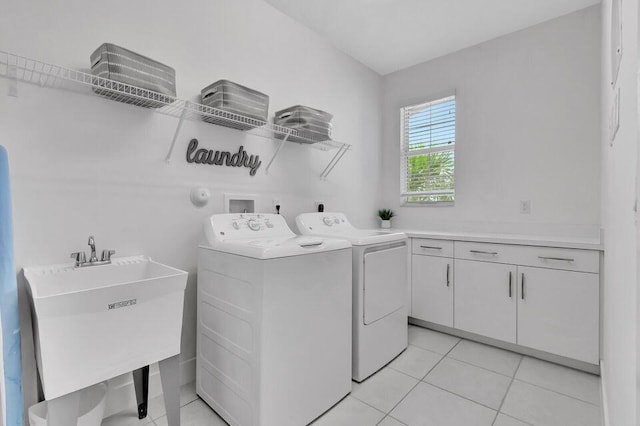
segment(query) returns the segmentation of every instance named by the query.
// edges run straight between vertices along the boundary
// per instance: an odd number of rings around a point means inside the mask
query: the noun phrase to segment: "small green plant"
[[[390,220],[393,216],[394,218],[394,213],[392,210],[388,209],[380,209],[382,210],[378,210],[378,216],[383,220]]]

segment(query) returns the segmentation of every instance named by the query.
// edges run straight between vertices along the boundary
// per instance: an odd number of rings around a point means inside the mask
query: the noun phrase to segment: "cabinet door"
[[[453,327],[453,288],[454,284],[453,269],[453,259],[438,257],[418,255],[412,255],[412,317],[446,326]]]
[[[540,350],[595,364],[599,363],[599,274],[527,267],[518,267],[518,344]]]
[[[455,291],[455,317],[454,324],[455,328],[512,343],[516,343],[516,314],[517,298],[516,279],[517,267],[512,265],[455,259],[456,286]]]

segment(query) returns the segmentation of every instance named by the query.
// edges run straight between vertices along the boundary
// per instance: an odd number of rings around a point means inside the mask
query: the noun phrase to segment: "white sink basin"
[[[187,277],[186,272],[158,263],[142,256],[112,259],[112,263],[107,265],[76,268],[68,264],[25,268],[24,272],[31,295],[37,360],[46,400],[56,398],[180,353],[180,347],[184,293]]]

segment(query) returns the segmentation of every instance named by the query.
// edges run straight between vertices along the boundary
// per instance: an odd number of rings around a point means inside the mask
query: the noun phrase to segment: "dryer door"
[[[375,246],[367,250],[364,255],[364,325],[370,324],[394,312],[405,305],[407,299],[408,281],[408,250],[406,242],[382,246]]]

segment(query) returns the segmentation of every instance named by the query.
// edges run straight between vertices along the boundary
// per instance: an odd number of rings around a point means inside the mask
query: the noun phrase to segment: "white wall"
[[[613,97],[610,60],[611,11],[612,0],[603,0],[602,5],[602,76],[601,80],[602,102],[601,120],[602,186],[602,224],[604,231],[605,255],[604,276],[603,343],[604,375],[606,379],[606,390],[609,412],[609,425],[614,426],[636,425],[636,339],[637,317],[636,306],[637,280],[637,218],[633,210],[638,194],[636,185],[638,168],[638,97],[637,88],[638,54],[638,7],[635,1],[622,1],[623,45],[623,56],[617,86],[621,88],[620,117],[620,128],[613,146],[609,146],[608,120]]]
[[[258,193],[260,211],[272,211],[272,198],[280,198],[283,213],[292,226],[297,213],[315,210],[313,200],[324,199],[328,209],[345,211],[358,226],[375,225],[375,209],[380,205],[378,191],[380,155],[380,77],[260,0],[112,1],[107,4],[77,0],[31,0],[5,3],[0,18],[0,49],[77,69],[89,68],[89,54],[103,42],[116,43],[175,67],[179,97],[196,100],[202,87],[221,78],[231,79],[271,95],[270,112],[299,103],[333,112],[335,138],[354,145],[325,183],[318,179],[331,154],[288,143],[267,176],[263,171],[277,144],[273,141],[202,123],[186,122],[182,129],[171,166],[163,161],[178,120],[99,98],[21,84],[18,98],[6,97],[7,81],[0,81],[0,143],[8,147],[14,200],[16,267],[68,262],[70,252],[85,249],[88,234],[95,235],[98,248],[114,248],[118,255],[144,254],[190,272],[185,305],[182,359],[188,363],[195,355],[196,246],[202,237],[202,222],[206,216],[223,211],[223,192]],[[241,143],[249,153],[259,154],[264,164],[254,178],[245,170],[187,164],[184,160],[186,145],[194,136],[210,148],[235,151]],[[189,203],[189,190],[195,186],[207,186],[212,192],[211,204],[199,210]],[[30,387],[33,380],[33,364],[25,366]]]
[[[409,228],[598,236],[600,219],[599,78],[600,63],[599,42],[599,7],[595,6],[385,76],[383,96],[383,195],[386,206],[398,211],[394,226]],[[400,131],[399,108],[405,105],[425,102],[450,90],[457,91],[456,198],[454,207],[400,207],[399,144]],[[531,200],[532,214],[520,214],[519,200]]]

